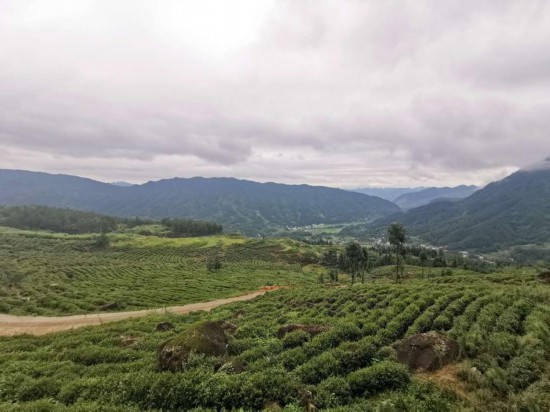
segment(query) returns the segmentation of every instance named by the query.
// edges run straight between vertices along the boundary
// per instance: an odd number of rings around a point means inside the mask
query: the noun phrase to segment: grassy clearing
[[[259,409],[273,402],[292,410],[301,410],[304,399],[322,409],[334,410],[437,411],[489,409],[503,411],[549,410],[550,310],[550,289],[526,275],[512,274],[502,283],[486,278],[464,274],[455,276],[438,276],[424,280],[412,279],[398,285],[383,279],[347,288],[323,287],[316,285],[272,292],[263,297],[218,308],[210,313],[194,313],[183,316],[168,315],[150,317],[41,337],[24,336],[0,339],[0,410],[133,410],[232,409],[242,407],[246,410]],[[229,346],[230,355],[238,358],[247,366],[244,373],[216,372],[220,358],[196,356],[185,372],[159,372],[156,367],[156,348],[198,320],[226,319],[239,327]],[[441,331],[456,339],[461,347],[462,358],[454,369],[466,397],[462,398],[445,388],[415,377],[393,360],[392,344],[409,335],[430,330]],[[329,326],[328,330],[312,338],[296,332],[280,340],[275,335],[279,328],[291,323]],[[176,327],[175,331],[155,332],[155,324],[170,320]]]
[[[103,305],[116,302],[114,310],[131,310],[184,304],[238,295],[254,290],[265,285],[299,285],[315,282],[316,278],[305,272],[295,254],[284,252],[285,246],[279,241],[250,240],[237,236],[215,236],[199,238],[164,238],[131,234],[109,234],[110,244],[107,248],[94,248],[95,235],[65,235],[0,228],[0,312],[18,315],[49,315],[91,313],[99,311]],[[223,266],[222,270],[213,273],[206,270],[205,260],[219,249]]]

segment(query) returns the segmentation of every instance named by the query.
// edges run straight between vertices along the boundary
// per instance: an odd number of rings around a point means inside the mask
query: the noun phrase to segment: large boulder
[[[432,371],[436,370],[456,360],[459,354],[459,346],[456,341],[436,332],[430,332],[413,335],[403,340],[396,346],[396,354],[398,361],[407,365],[413,370]]]
[[[185,369],[190,353],[202,354],[209,356],[223,356],[227,354],[228,340],[228,334],[232,333],[236,330],[236,326],[228,322],[222,321],[204,321],[193,324],[185,331],[163,344],[158,350],[157,355],[158,365],[159,369],[177,371]]]
[[[303,331],[313,336],[328,330],[329,328],[323,325],[314,325],[294,324],[291,324],[280,327],[276,335],[280,339],[284,338],[288,333],[293,332],[299,330]]]

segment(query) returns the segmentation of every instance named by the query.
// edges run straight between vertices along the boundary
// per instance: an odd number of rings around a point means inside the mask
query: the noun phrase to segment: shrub
[[[320,355],[299,366],[296,370],[297,375],[299,376],[304,383],[315,384],[330,376],[335,375],[339,373],[340,364],[334,355],[330,352],[325,352]]]
[[[330,377],[329,378],[320,383],[316,388],[314,392],[315,403],[318,408],[329,408],[347,404],[351,401],[350,390],[350,386],[344,377]]]
[[[510,334],[505,332],[498,332],[493,334],[489,337],[489,341],[488,345],[489,351],[496,359],[501,366],[515,355],[517,348],[517,340],[516,336]]]
[[[251,363],[259,359],[271,356],[278,354],[282,352],[283,348],[282,344],[279,339],[271,339],[265,343],[261,345],[256,346],[243,352],[240,356],[241,360],[245,363]]]
[[[308,358],[307,357],[302,347],[298,347],[285,351],[279,355],[279,360],[284,367],[288,370],[293,370],[298,366],[306,362]]]
[[[445,331],[451,328],[452,326],[452,320],[448,315],[443,313],[443,314],[439,315],[434,321],[433,326],[434,329],[440,331]]]
[[[334,350],[333,353],[337,359],[341,370],[344,373],[350,372],[363,367],[370,365],[377,351],[376,346],[372,343],[372,339],[366,339],[358,342],[348,342],[344,343]]]
[[[546,380],[541,380],[531,385],[520,395],[513,398],[513,405],[515,410],[528,411],[546,411],[550,410],[550,381]]]
[[[51,398],[55,397],[58,393],[61,387],[60,382],[49,377],[41,378],[24,382],[22,384],[18,389],[18,399],[21,401],[25,401],[34,400],[42,398]]]
[[[88,345],[75,349],[71,349],[65,352],[60,357],[65,360],[69,360],[76,363],[88,366],[104,363],[115,363],[128,362],[138,357],[134,351],[117,348],[106,348],[93,345]]]
[[[282,342],[285,349],[298,347],[303,345],[305,343],[310,340],[310,335],[306,332],[302,330],[296,330],[285,335]]]
[[[491,368],[486,372],[484,376],[485,380],[491,389],[498,392],[504,394],[508,393],[509,389],[506,377],[504,371],[500,368]]]
[[[544,368],[544,351],[534,351],[530,353],[526,353],[511,360],[508,366],[507,374],[510,384],[517,390],[525,389],[532,383],[538,379]]]
[[[401,364],[390,361],[383,361],[366,368],[350,373],[347,379],[354,396],[367,396],[374,393],[385,390],[402,388],[410,382],[410,376],[407,367]]]
[[[262,409],[265,404],[269,402],[276,402],[283,405],[298,401],[298,395],[297,384],[284,369],[266,369],[264,371],[248,375],[246,380],[240,389],[242,396],[242,403],[239,405],[233,405],[233,408],[241,407],[245,409],[252,409],[257,410]]]

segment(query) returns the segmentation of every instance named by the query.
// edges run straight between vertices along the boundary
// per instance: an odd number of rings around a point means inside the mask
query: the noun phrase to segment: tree
[[[214,249],[213,254],[206,259],[206,267],[209,272],[218,272],[222,267],[221,257],[223,245],[223,241],[219,241]]]
[[[395,222],[388,227],[387,231],[388,241],[393,248],[394,248],[396,260],[396,266],[395,279],[397,283],[400,279],[399,271],[400,265],[400,256],[404,245],[406,241],[406,231],[403,225],[399,223]]]
[[[338,283],[338,252],[334,249],[330,249],[324,253],[322,260],[322,265],[328,268],[329,279],[330,278],[333,283]]]
[[[363,284],[365,280],[365,273],[368,273],[369,269],[369,256],[368,251],[366,247],[363,247],[362,250],[361,271],[361,280]]]
[[[425,253],[422,251],[419,255],[420,260],[421,264],[422,272],[422,278],[424,278],[424,270],[425,264],[428,258],[427,257],[426,253]]]
[[[345,254],[347,259],[347,263],[348,267],[347,268],[350,273],[352,277],[352,284],[354,284],[356,276],[361,268],[363,259],[363,251],[361,245],[357,242],[351,242],[346,245],[345,250]]]
[[[109,237],[104,233],[106,232],[101,232],[101,233],[96,239],[94,243],[97,248],[101,248],[102,249],[106,248],[110,245],[110,241]]]

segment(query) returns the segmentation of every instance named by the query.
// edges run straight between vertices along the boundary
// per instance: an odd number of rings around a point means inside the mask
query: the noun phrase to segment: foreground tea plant
[[[495,282],[493,276],[466,276],[410,280],[398,285],[385,279],[345,288],[324,287],[312,285],[273,292],[254,300],[225,306],[208,313],[156,316],[40,337],[24,336],[0,339],[0,410],[230,410],[234,409],[255,410],[271,407],[282,407],[294,411],[309,407],[346,411],[385,410],[436,411],[491,408],[495,410],[549,410],[550,322],[550,290],[530,276],[518,277],[516,282]],[[429,382],[395,360],[395,346],[401,339],[425,331],[438,331],[459,341],[460,357],[449,369],[460,391],[435,377]],[[191,354],[183,369],[176,372],[160,370],[157,364],[157,349],[165,342],[205,320],[222,320],[235,326],[225,357]],[[164,332],[155,331],[158,322],[171,322],[175,328]],[[245,369],[236,371],[223,365],[237,361]],[[289,325],[311,325],[304,330],[280,329]]]

